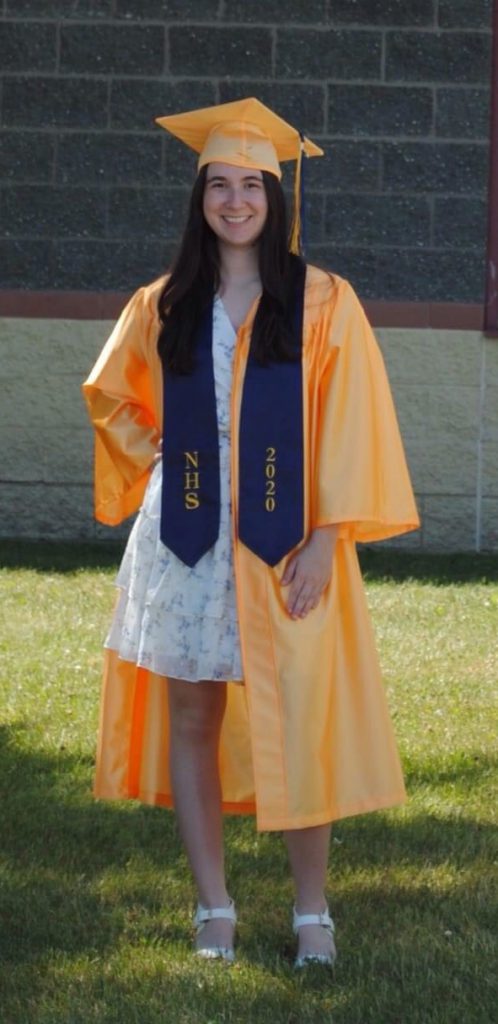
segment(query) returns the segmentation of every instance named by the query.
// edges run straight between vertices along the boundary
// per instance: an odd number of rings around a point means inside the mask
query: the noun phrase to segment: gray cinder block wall
[[[195,157],[153,124],[153,116],[255,94],[322,144],[327,157],[308,163],[308,255],[351,280],[362,299],[398,302],[483,303],[488,161],[491,0],[209,0],[0,0],[0,299],[22,289],[27,315],[0,319],[0,535],[91,538],[110,534],[93,522],[91,502],[91,436],[78,389],[112,324],[95,313],[95,293],[128,292],[164,271],[182,223],[195,165]],[[388,364],[424,528],[401,543],[432,549],[498,549],[498,343],[477,331],[411,326],[377,330]],[[78,319],[47,317],[52,293],[78,293]],[[34,314],[31,300],[41,293],[45,304],[43,319]],[[81,299],[88,295],[88,318],[81,319]]]
[[[255,94],[318,140],[327,156],[306,165],[310,196],[309,253],[350,279],[364,298],[481,302],[483,295],[489,104],[491,0],[188,0],[4,0],[0,24],[2,229],[0,288],[128,290],[160,273],[167,263],[182,220],[195,162],[187,150],[153,124],[153,116]]]

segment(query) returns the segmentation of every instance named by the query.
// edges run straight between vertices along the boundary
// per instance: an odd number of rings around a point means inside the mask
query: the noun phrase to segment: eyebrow
[[[226,176],[218,175],[214,175],[207,179],[207,183],[215,181],[226,181],[228,180]],[[245,181],[249,181],[249,180],[261,182],[263,181],[263,177],[258,177],[255,175],[247,175],[240,180]]]

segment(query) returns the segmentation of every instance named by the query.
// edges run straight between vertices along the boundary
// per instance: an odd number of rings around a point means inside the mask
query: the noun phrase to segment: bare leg
[[[229,900],[225,884],[221,802],[221,791],[218,767],[218,741],[226,703],[226,685],[221,682],[204,681],[196,683],[170,678],[168,682],[170,721],[170,773],[176,814],[180,832],[198,891],[199,902],[207,908],[228,906]],[[205,947],[216,945],[231,947],[233,943],[233,925],[228,921],[221,919],[208,922],[202,930],[198,945]]]
[[[331,828],[330,824],[320,826],[286,831],[284,835],[296,891],[296,908],[298,913],[320,913],[326,908],[325,886]],[[299,929],[298,955],[309,953],[327,954],[331,952],[331,939],[327,932],[319,925],[308,925]]]

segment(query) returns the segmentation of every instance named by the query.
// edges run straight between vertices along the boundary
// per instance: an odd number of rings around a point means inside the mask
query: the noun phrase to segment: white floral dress
[[[219,437],[220,463],[220,526],[218,540],[193,568],[186,565],[159,540],[160,524],[162,465],[160,460],[152,472],[140,511],[131,532],[116,581],[120,594],[105,646],[118,652],[120,658],[137,664],[159,674],[196,682],[202,680],[227,680],[242,681],[242,673],[233,563],[230,476],[230,402],[233,357],[236,333],[218,295],[213,303],[213,358]]]

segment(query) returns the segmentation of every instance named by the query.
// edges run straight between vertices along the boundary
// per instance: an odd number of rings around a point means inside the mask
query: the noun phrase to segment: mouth
[[[241,224],[246,223],[250,219],[250,215],[237,216],[233,216],[223,215],[222,219],[226,222],[230,224]]]

